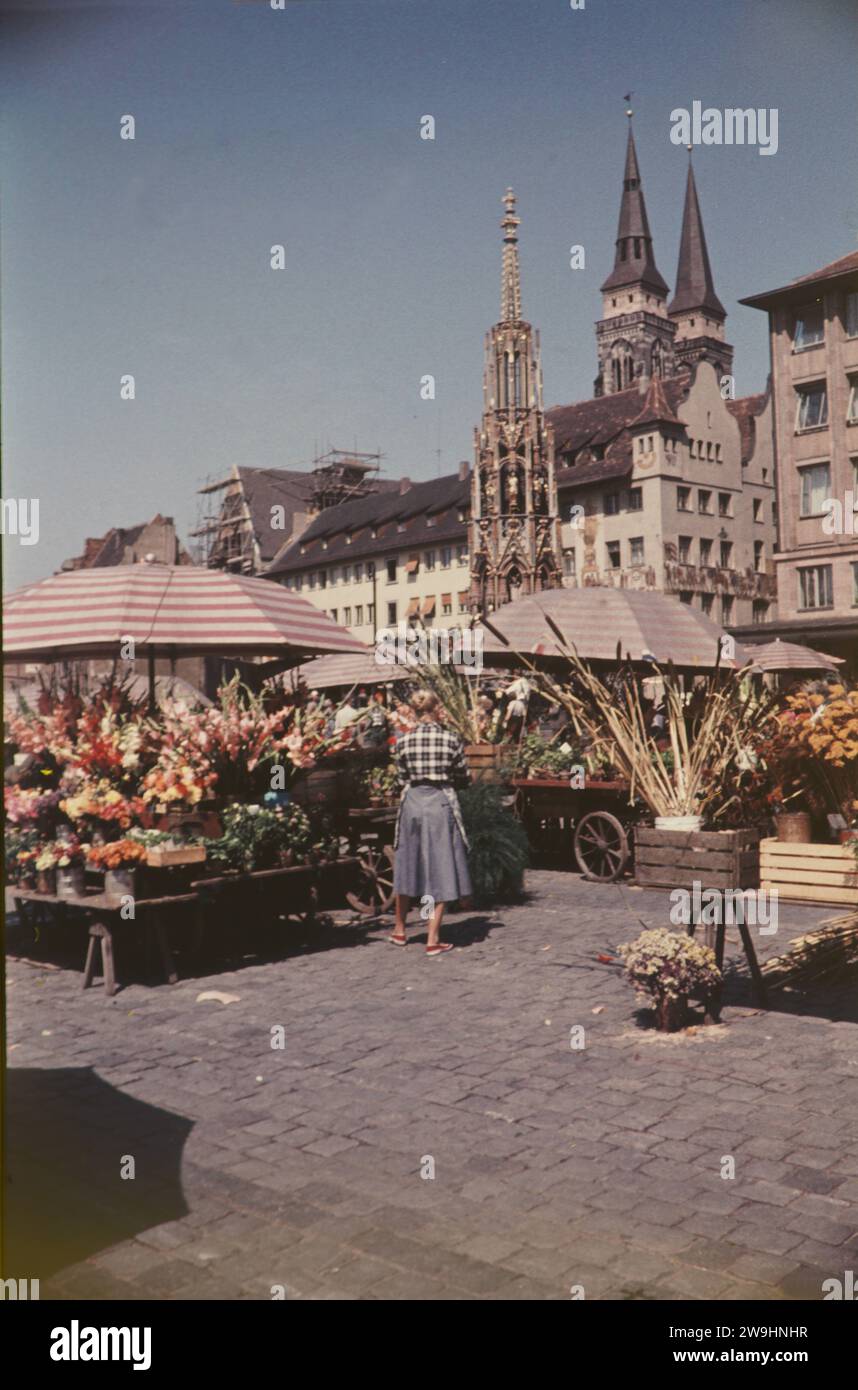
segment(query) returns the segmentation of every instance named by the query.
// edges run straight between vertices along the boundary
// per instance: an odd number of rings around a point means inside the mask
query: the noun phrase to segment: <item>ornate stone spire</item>
[[[515,213],[516,199],[512,188],[507,188],[503,201],[506,211],[501,223],[504,233],[501,296],[501,322],[521,322],[521,293],[517,227],[521,220]]]

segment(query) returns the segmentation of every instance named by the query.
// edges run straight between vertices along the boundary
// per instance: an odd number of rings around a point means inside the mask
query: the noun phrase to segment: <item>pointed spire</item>
[[[667,295],[668,287],[656,267],[652,247],[652,239],[648,222],[631,122],[629,128],[621,205],[616,243],[614,268],[601,287],[602,292],[636,284],[641,284],[663,297]]]
[[[662,423],[677,424],[681,423],[669,402],[661,378],[654,375],[650,380],[642,408],[638,415],[631,421],[630,428],[640,427]]]
[[[692,164],[689,162],[675,294],[668,308],[669,315],[689,310],[697,310],[723,321],[727,313],[715,292]]]
[[[504,231],[501,296],[501,322],[521,321],[521,294],[517,228],[521,219],[515,214],[516,198],[512,189],[508,187],[502,201],[507,209],[500,225]]]

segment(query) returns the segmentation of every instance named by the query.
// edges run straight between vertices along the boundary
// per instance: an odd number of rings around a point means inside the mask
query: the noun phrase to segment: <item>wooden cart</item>
[[[358,859],[360,880],[355,891],[345,894],[350,906],[364,915],[376,916],[390,910],[393,903],[394,833],[398,807],[394,806],[351,808],[346,813],[344,832],[349,842],[350,854]]]
[[[629,784],[623,780],[603,781],[586,779],[583,787],[574,786],[569,778],[513,779],[515,793],[514,810],[525,827],[533,852],[554,848],[561,859],[568,860],[570,849],[576,865],[586,880],[597,882],[612,882],[621,877],[633,858],[633,829],[644,809],[637,803],[629,804]]]

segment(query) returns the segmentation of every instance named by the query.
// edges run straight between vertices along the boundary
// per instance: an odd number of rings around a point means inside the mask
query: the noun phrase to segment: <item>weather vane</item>
[[[630,119],[634,115],[630,105],[633,94],[631,91],[629,93],[625,94],[623,98],[627,105],[627,108],[625,113]]]

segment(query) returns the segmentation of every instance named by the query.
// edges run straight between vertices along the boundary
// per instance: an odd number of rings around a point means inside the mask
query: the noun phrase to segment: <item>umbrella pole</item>
[[[155,668],[155,657],[154,650],[150,649],[148,653],[148,711],[150,716],[154,716],[157,710],[156,699]]]

